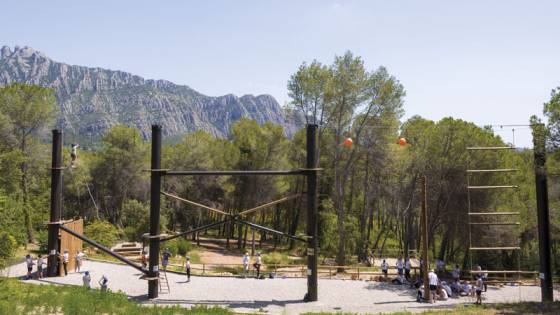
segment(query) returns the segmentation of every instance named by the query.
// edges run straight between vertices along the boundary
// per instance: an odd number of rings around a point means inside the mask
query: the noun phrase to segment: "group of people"
[[[477,298],[475,304],[482,304],[482,291],[486,292],[485,276],[482,272],[473,275],[474,280],[474,284],[467,280],[460,281],[461,271],[458,265],[455,265],[455,268],[451,271],[452,279],[450,283],[441,280],[434,269],[431,269],[428,274],[428,282],[430,294],[429,299],[430,303],[434,303],[438,300],[446,300],[450,297],[471,296],[469,297]],[[424,293],[424,286],[422,277],[418,277],[411,285],[417,288],[417,301],[425,300]],[[439,271],[443,274],[443,269]],[[477,270],[481,270],[480,266]]]
[[[248,275],[249,269],[250,260],[250,256],[248,252],[247,252],[243,255],[242,259],[243,269],[243,277],[245,277]],[[261,253],[257,253],[256,255],[255,262],[253,265],[256,271],[256,277],[258,280],[261,276],[260,274],[260,270],[262,263],[262,258]]]
[[[27,268],[27,275],[26,277],[28,280],[32,278],[33,266],[36,266],[37,270],[37,278],[41,280],[44,276],[44,267],[47,263],[46,257],[40,254],[37,257],[35,261],[30,254],[25,255],[25,260]],[[66,249],[62,254],[58,253],[56,254],[57,258],[56,263],[62,263],[65,276],[68,275],[68,266],[70,259],[69,251]],[[74,257],[75,261],[75,272],[80,272],[85,256],[83,252],[79,250]]]
[[[411,277],[410,273],[411,271],[412,265],[409,257],[406,257],[403,261],[403,257],[399,257],[396,262],[395,266],[397,270],[397,278],[393,279],[391,282],[395,284],[403,284],[407,281],[410,281]],[[388,277],[388,273],[389,265],[384,258],[381,264],[381,269],[384,276],[386,278]]]

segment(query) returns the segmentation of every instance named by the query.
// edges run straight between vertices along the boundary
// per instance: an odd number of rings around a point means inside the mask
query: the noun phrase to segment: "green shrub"
[[[15,238],[13,236],[6,232],[2,231],[1,233],[0,231],[0,259],[6,259],[12,257],[17,249],[17,242]]]
[[[42,252],[46,252],[48,248],[48,230],[44,229],[40,229],[42,230],[38,230],[35,235],[36,239],[37,242],[39,246],[39,250]]]
[[[178,255],[183,256],[187,255],[188,252],[192,250],[192,246],[190,242],[188,240],[181,238],[178,238],[165,242],[165,244],[161,246],[163,250],[164,249],[168,249],[172,254],[174,256]]]
[[[86,226],[85,231],[85,235],[90,238],[94,240],[107,247],[111,247],[116,243],[119,238],[119,230],[115,226],[110,223],[106,221],[94,221],[94,222]]]

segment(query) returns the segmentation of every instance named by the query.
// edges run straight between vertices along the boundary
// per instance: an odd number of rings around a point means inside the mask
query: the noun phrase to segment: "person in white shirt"
[[[475,287],[476,293],[476,299],[477,297],[475,304],[481,304],[482,300],[481,298],[483,287],[483,280],[482,278],[478,278],[476,281]]]
[[[71,146],[71,166],[72,168],[75,167],[75,163],[77,159],[77,149],[79,146],[78,144],[74,143],[72,143]]]
[[[411,265],[410,258],[408,257],[406,257],[405,262],[405,277],[407,281],[410,281],[410,277]]]
[[[85,271],[83,278],[83,284],[87,289],[91,288],[91,277],[89,273],[89,271]]]
[[[400,257],[397,259],[396,266],[398,273],[398,275],[401,276],[403,275],[403,271],[404,265],[403,261],[401,257]]]
[[[31,275],[34,263],[32,258],[30,254],[27,254],[25,258],[26,263],[27,267],[27,280],[31,279]]]
[[[63,261],[63,265],[65,276],[68,275],[67,267],[69,260],[69,254],[67,249],[66,248],[62,257]]]
[[[39,279],[42,279],[43,277],[43,265],[45,264],[44,259],[42,256],[43,255],[38,255],[37,262],[37,274]]]
[[[429,280],[430,296],[430,303],[435,303],[436,299],[436,294],[438,283],[438,277],[434,271],[433,268],[431,271],[430,269],[428,276]]]
[[[248,272],[249,264],[249,255],[247,251],[243,256],[242,260],[243,266],[243,277],[246,277]]]
[[[101,291],[106,292],[108,288],[108,279],[104,274],[98,282],[101,288]]]
[[[75,266],[75,272],[80,272],[85,254],[81,251],[77,251],[75,258],[76,265]]]
[[[442,286],[438,286],[436,292],[438,301],[439,300],[447,300],[449,296],[448,295],[446,291],[447,290],[444,290]]]
[[[186,270],[187,278],[187,282],[190,282],[191,270],[191,266],[190,257],[187,256],[186,259]]]
[[[385,278],[387,278],[388,274],[388,270],[389,266],[387,262],[385,261],[387,260],[383,260],[381,265],[382,273],[383,273]]]

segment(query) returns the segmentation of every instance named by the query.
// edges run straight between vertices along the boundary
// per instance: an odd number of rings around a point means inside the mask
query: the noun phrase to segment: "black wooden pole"
[[[51,175],[51,193],[50,216],[50,223],[48,226],[48,248],[47,271],[47,277],[54,277],[58,275],[57,269],[58,253],[58,244],[59,224],[52,224],[61,220],[61,212],[62,172],[62,132],[56,129],[52,131],[52,152]]]
[[[152,299],[158,297],[159,265],[159,261],[160,241],[158,237],[160,231],[159,227],[160,223],[160,202],[161,180],[161,174],[157,171],[161,169],[161,155],[162,133],[162,127],[158,125],[152,125],[152,141],[151,164],[151,188],[150,211],[150,234],[149,245],[148,298]]]
[[[550,240],[550,229],[549,208],[547,184],[546,161],[545,132],[544,125],[540,124],[533,126],[534,157],[537,206],[539,241],[540,275],[541,283],[541,298],[542,302],[553,302],[553,291],[551,265]]]
[[[307,235],[308,239],[307,244],[307,260],[308,264],[307,273],[307,279],[308,291],[304,300],[307,302],[318,301],[318,276],[317,272],[318,266],[317,258],[318,252],[318,231],[317,218],[318,214],[317,205],[317,172],[316,149],[316,136],[317,125],[307,125],[307,162],[306,164],[307,172]]]

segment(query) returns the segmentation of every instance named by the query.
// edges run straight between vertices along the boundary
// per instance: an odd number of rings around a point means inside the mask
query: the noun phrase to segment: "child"
[[[42,256],[43,255],[38,255],[37,262],[37,270],[38,278],[41,279],[43,278],[43,270],[44,260]]]
[[[482,277],[481,277],[476,280],[475,290],[476,288],[476,303],[474,304],[481,304],[482,298],[481,300],[481,295],[483,288],[483,282]]]
[[[72,168],[75,167],[75,162],[77,159],[77,148],[80,146],[77,144],[72,143],[71,146],[71,166]]]
[[[91,277],[89,273],[89,271],[85,271],[83,278],[83,283],[84,287],[88,288],[89,290],[91,287]]]
[[[246,252],[243,257],[242,260],[243,266],[243,270],[244,278],[245,278],[248,272],[249,262],[249,256],[248,252]]]
[[[258,279],[260,275],[261,259],[261,254],[257,252],[256,261],[253,265],[257,272],[256,277]]]
[[[387,260],[383,260],[382,264],[381,265],[382,272],[385,278],[387,278],[388,274],[388,270],[389,266],[387,262],[385,261]]]
[[[108,288],[108,279],[104,274],[98,282],[101,288],[101,291],[106,292]]]
[[[146,250],[145,249],[142,253],[141,258],[143,268],[146,269],[148,265],[148,254]]]
[[[189,258],[187,255],[186,260],[186,270],[187,278],[187,282],[190,282],[191,270],[190,256]]]
[[[27,267],[27,275],[26,279],[28,280],[31,279],[31,276],[33,265],[35,265],[32,258],[30,254],[27,254],[25,258],[26,263]]]

